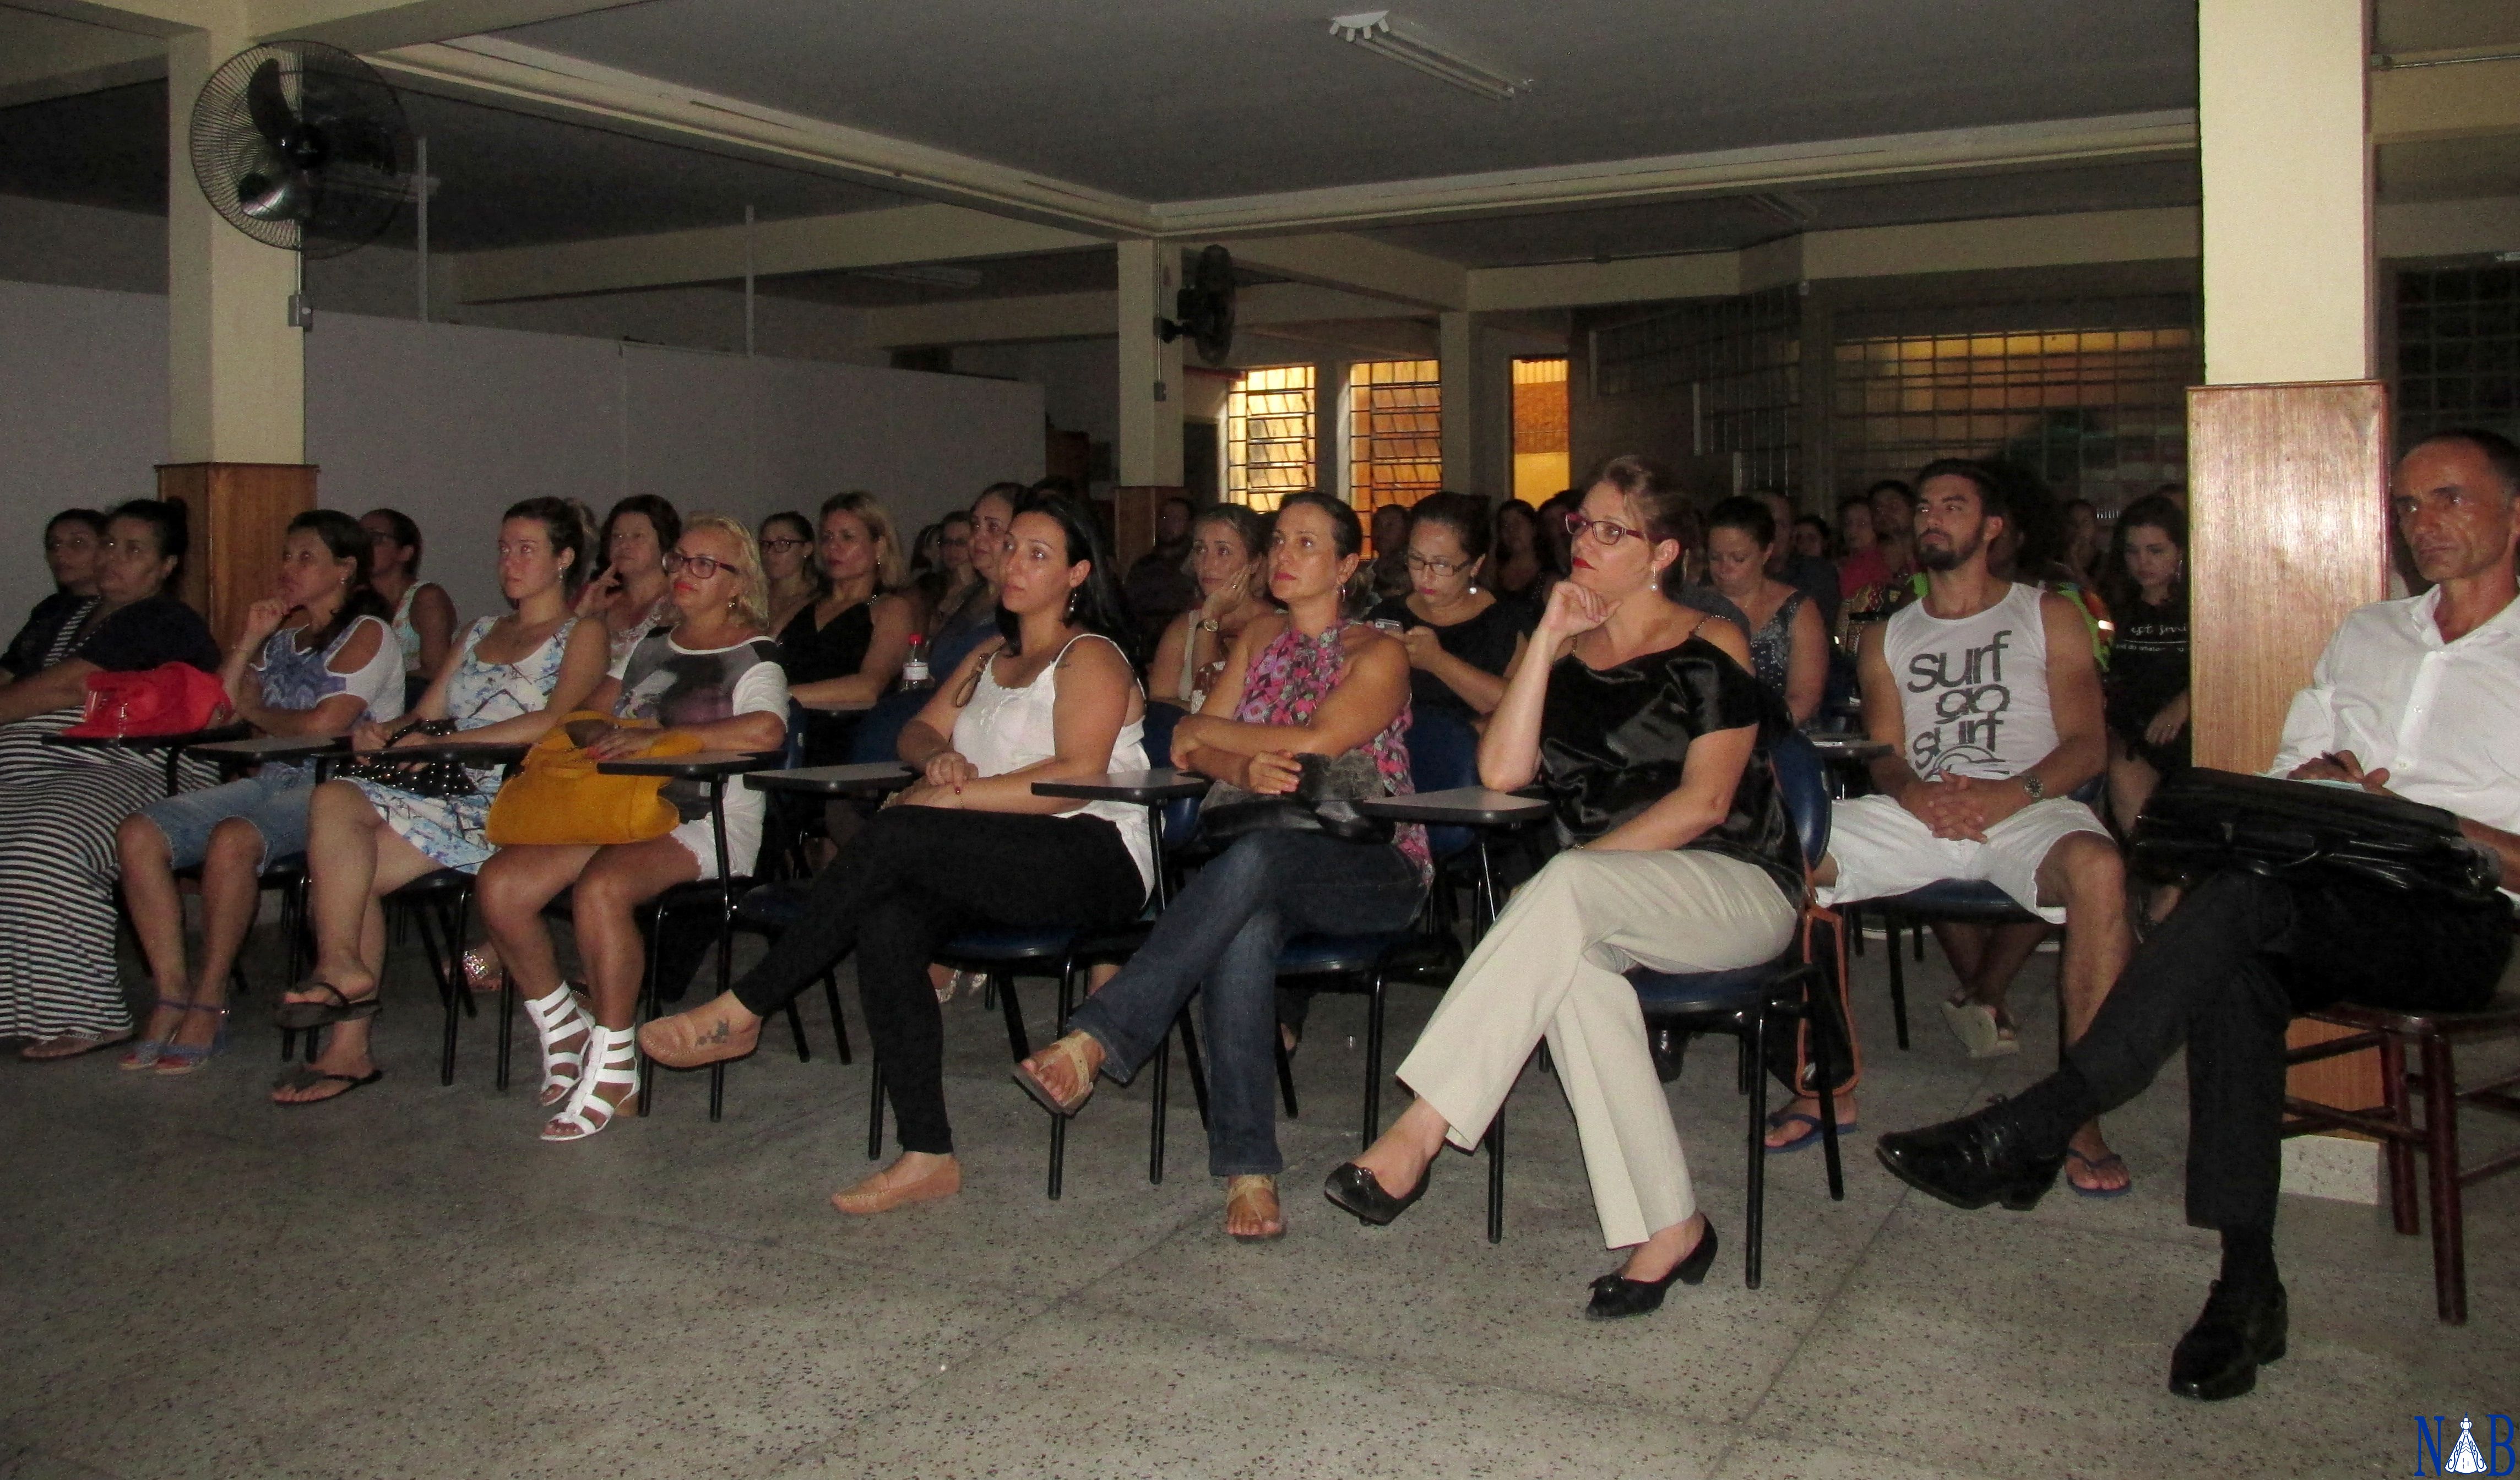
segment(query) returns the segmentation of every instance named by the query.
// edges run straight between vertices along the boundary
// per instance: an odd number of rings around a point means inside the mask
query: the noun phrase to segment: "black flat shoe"
[[[1642,1281],[1629,1279],[1615,1273],[1597,1278],[1591,1285],[1591,1298],[1585,1312],[1586,1319],[1600,1322],[1649,1314],[1660,1307],[1671,1284],[1676,1281],[1693,1286],[1701,1283],[1717,1253],[1717,1234],[1710,1222],[1696,1245],[1659,1280]]]
[[[2285,1355],[2288,1329],[2288,1297],[2280,1282],[2256,1291],[2240,1290],[2217,1280],[2198,1319],[2174,1349],[2168,1387],[2177,1396],[2207,1402],[2228,1400],[2253,1390],[2259,1367],[2278,1361]]]
[[[2065,1153],[2044,1154],[2002,1117],[2000,1103],[1961,1118],[1912,1131],[1887,1134],[1878,1139],[1877,1155],[1882,1164],[1901,1181],[1953,1206],[1974,1211],[1999,1201],[2009,1210],[2028,1211],[2048,1191],[2065,1161]]]
[[[1370,1172],[1353,1162],[1346,1162],[1334,1170],[1326,1181],[1325,1193],[1328,1200],[1371,1226],[1387,1226],[1421,1198],[1431,1181],[1431,1162],[1415,1188],[1403,1196],[1394,1197],[1386,1193]]]
[[[1676,1082],[1682,1074],[1688,1035],[1684,1031],[1665,1025],[1653,1028],[1649,1035],[1649,1050],[1658,1080],[1665,1085]]]

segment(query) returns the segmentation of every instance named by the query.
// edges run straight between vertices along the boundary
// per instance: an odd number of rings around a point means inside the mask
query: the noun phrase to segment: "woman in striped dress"
[[[0,690],[0,932],[14,944],[0,955],[0,1039],[32,1040],[20,1056],[34,1060],[66,1058],[129,1039],[134,1029],[116,977],[114,830],[124,817],[163,795],[162,764],[156,751],[45,747],[42,738],[68,728],[80,718],[89,676],[100,671],[139,671],[177,661],[216,671],[220,652],[202,617],[168,593],[189,545],[183,506],[138,499],[113,510],[99,553],[97,598],[64,623],[39,670]]]

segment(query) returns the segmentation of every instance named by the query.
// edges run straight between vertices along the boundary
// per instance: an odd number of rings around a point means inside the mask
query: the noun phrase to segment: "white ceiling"
[[[1331,38],[1327,18],[1346,0],[654,0],[502,33],[506,40],[1145,200],[1176,201],[1762,146],[2191,107],[2195,99],[2193,0],[1704,0],[1688,4],[1628,0],[1413,0],[1397,10],[1529,73],[1538,83],[1529,97],[1505,105],[1458,91]]]

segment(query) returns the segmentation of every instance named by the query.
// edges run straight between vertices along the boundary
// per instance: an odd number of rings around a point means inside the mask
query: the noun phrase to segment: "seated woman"
[[[633,1025],[647,962],[636,908],[673,885],[717,876],[714,826],[705,805],[683,805],[684,822],[671,832],[645,841],[603,845],[532,845],[502,848],[479,869],[477,896],[485,925],[536,1025],[544,1055],[547,1099],[566,1088],[565,1103],[541,1131],[545,1141],[573,1141],[594,1135],[635,1104],[638,1080]],[[722,515],[691,517],[665,562],[678,622],[639,644],[620,678],[600,685],[588,701],[628,722],[578,740],[596,761],[639,754],[665,730],[691,735],[704,749],[766,752],[784,745],[789,691],[774,644],[766,636],[766,583],[750,529]],[[729,868],[748,875],[760,841],[765,793],[740,785],[727,787],[723,810]],[[541,910],[558,894],[572,887],[572,919],[591,1002],[581,1007],[562,979]]]
[[[596,552],[597,569],[586,578],[577,601],[575,615],[600,619],[608,633],[612,675],[618,677],[631,652],[658,626],[670,626],[677,616],[662,560],[678,543],[683,522],[673,504],[658,495],[640,494],[620,499],[605,517]]]
[[[769,601],[769,631],[782,632],[797,614],[822,595],[820,573],[814,562],[815,538],[813,524],[800,512],[785,511],[764,517],[757,529],[757,540],[762,556]]]
[[[1498,505],[1493,522],[1495,561],[1489,586],[1502,599],[1530,605],[1535,615],[1554,581],[1561,575],[1549,567],[1550,544],[1540,535],[1539,518],[1532,505],[1510,497]]]
[[[967,601],[978,579],[971,562],[973,522],[968,513],[956,509],[932,526],[935,563],[913,582],[918,613],[918,629],[922,635],[934,630],[939,614]]]
[[[96,573],[99,546],[104,534],[105,516],[89,509],[68,509],[56,514],[45,527],[44,557],[56,589],[31,608],[26,622],[0,654],[0,686],[37,671],[63,655],[53,650],[58,639],[98,597]]]
[[[1405,556],[1413,590],[1404,599],[1384,600],[1369,614],[1373,621],[1397,623],[1412,666],[1412,704],[1415,715],[1438,709],[1478,725],[1493,711],[1505,693],[1507,675],[1520,655],[1537,609],[1524,604],[1505,602],[1478,582],[1488,558],[1491,523],[1481,499],[1447,491],[1427,496],[1410,510]]]
[[[797,919],[729,994],[643,1028],[640,1044],[656,1062],[687,1068],[752,1053],[762,1021],[854,949],[864,1012],[893,1110],[902,1156],[831,1199],[838,1211],[865,1215],[954,1194],[962,1184],[943,1099],[940,1011],[925,969],[941,942],[964,928],[1117,925],[1139,915],[1155,866],[1144,808],[1116,802],[1082,803],[1034,794],[1034,784],[1144,768],[1143,698],[1115,637],[1125,629],[1116,580],[1089,508],[1072,496],[1029,495],[1015,515],[1001,582],[1008,634],[967,656],[902,735],[899,752],[924,779],[897,796],[816,879]]]
[[[1264,551],[1268,518],[1244,505],[1219,504],[1200,512],[1191,527],[1191,572],[1200,591],[1200,604],[1178,616],[1165,628],[1148,668],[1151,698],[1195,711],[1225,668],[1227,655],[1249,623],[1278,609],[1267,598]]]
[[[1504,790],[1544,783],[1571,851],[1561,853],[1516,895],[1449,988],[1397,1076],[1419,1097],[1365,1154],[1330,1175],[1328,1197],[1370,1224],[1387,1224],[1420,1197],[1445,1141],[1468,1149],[1485,1134],[1538,1040],[1545,1037],[1576,1121],[1605,1244],[1631,1249],[1620,1270],[1594,1281],[1588,1316],[1603,1320],[1652,1311],[1675,1279],[1698,1283],[1713,1260],[1717,1235],[1695,1205],[1684,1153],[1650,1057],[1639,1000],[1622,972],[1633,966],[1689,972],[1744,967],[1773,959],[1790,943],[1804,881],[1796,843],[1759,743],[1776,708],[1747,669],[1749,648],[1735,628],[1662,594],[1687,541],[1686,498],[1653,465],[1626,457],[1609,463],[1583,501],[1571,579],[1552,590],[1528,654],[1481,740],[1481,781]]]
[[[1015,507],[1028,495],[1024,485],[1004,481],[985,488],[970,506],[970,567],[974,579],[945,598],[929,615],[925,632],[927,660],[932,674],[949,674],[979,645],[999,640],[998,606],[1000,570]]]
[[[895,592],[905,575],[891,518],[878,500],[864,492],[845,492],[829,498],[821,509],[818,552],[824,594],[776,635],[791,696],[809,710],[870,705],[896,682],[906,658],[918,616],[913,601]],[[856,711],[814,713],[807,729],[805,759],[808,765],[845,763],[858,717]]]
[[[178,661],[214,673],[220,651],[200,615],[168,592],[189,547],[184,506],[150,499],[127,502],[110,515],[97,562],[98,598],[60,630],[45,665],[0,690],[0,930],[12,944],[0,957],[0,1039],[34,1040],[20,1055],[32,1061],[65,1058],[128,1040],[133,1031],[117,979],[114,833],[122,819],[166,793],[162,755],[147,749],[47,747],[41,740],[80,719],[91,674],[137,671]]]
[[[1419,909],[1431,871],[1423,828],[1405,826],[1389,843],[1343,840],[1318,832],[1269,829],[1245,834],[1198,872],[1122,970],[1070,1017],[1071,1032],[1016,1067],[1017,1082],[1056,1114],[1076,1114],[1102,1072],[1125,1083],[1157,1048],[1193,992],[1201,994],[1206,1037],[1211,1174],[1229,1179],[1226,1231],[1241,1239],[1276,1238],[1285,1231],[1275,1179],[1283,1166],[1275,1132],[1276,961],[1282,942],[1300,931],[1388,931],[1406,926]],[[1264,795],[1290,793],[1300,777],[1300,754],[1369,754],[1387,793],[1412,791],[1405,734],[1410,721],[1407,660],[1398,641],[1344,615],[1362,564],[1362,527],[1354,511],[1325,494],[1306,492],[1286,496],[1276,517],[1270,556],[1270,591],[1287,609],[1247,626],[1201,713],[1182,719],[1173,738],[1174,763]]]
[[[1684,599],[1736,624],[1747,637],[1754,676],[1784,705],[1796,727],[1808,722],[1820,707],[1828,676],[1828,637],[1821,614],[1804,593],[1768,573],[1767,563],[1775,552],[1778,532],[1773,512],[1759,500],[1736,496],[1720,502],[1706,519],[1706,561],[1709,588],[1684,594]]]
[[[457,614],[450,595],[439,585],[419,580],[424,539],[416,522],[396,509],[381,508],[365,514],[359,521],[372,539],[371,581],[390,610],[390,624],[402,650],[407,677],[406,705],[416,705],[442,667],[453,647]]]
[[[153,802],[117,829],[117,853],[125,903],[156,985],[157,1005],[145,1035],[120,1059],[121,1068],[178,1075],[196,1069],[224,1041],[228,977],[260,903],[259,875],[267,863],[305,852],[313,763],[270,762],[253,776]],[[281,556],[276,596],[253,605],[219,675],[239,718],[273,736],[335,737],[362,722],[388,721],[402,714],[405,675],[401,646],[387,622],[393,610],[368,582],[369,532],[339,511],[310,511],[291,520]],[[187,972],[182,905],[173,872],[201,867],[202,947],[199,975]]]
[[[450,795],[428,794],[379,780],[336,778],[313,790],[306,843],[315,960],[308,982],[288,994],[281,1009],[293,1025],[333,1025],[316,1059],[279,1080],[270,1098],[290,1106],[337,1098],[382,1076],[370,1052],[370,1019],[377,1010],[386,933],[380,900],[406,884],[444,868],[475,873],[492,852],[484,834],[487,813],[503,772],[489,768],[467,771],[471,789]],[[607,636],[603,623],[571,615],[579,575],[591,566],[592,534],[570,504],[538,497],[511,506],[500,524],[497,574],[511,612],[474,621],[410,717],[452,722],[463,740],[530,743],[606,681]],[[365,724],[353,733],[353,747],[374,759],[388,759],[387,732]]]
[[[2154,494],[2135,502],[2119,516],[2107,582],[2102,588],[2117,617],[2114,646],[2104,681],[2109,750],[2108,785],[2111,815],[2121,831],[2131,831],[2158,782],[2190,764],[2189,624],[2183,569],[2186,536],[2186,515],[2168,499]]]

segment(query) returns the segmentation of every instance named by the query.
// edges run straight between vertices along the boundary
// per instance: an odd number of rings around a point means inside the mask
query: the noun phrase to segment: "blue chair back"
[[[1144,747],[1150,767],[1161,768],[1171,765],[1171,745],[1176,727],[1188,711],[1175,704],[1150,700],[1145,706],[1143,722],[1144,732]]]
[[[850,764],[869,764],[897,761],[901,732],[932,696],[932,692],[895,692],[879,697],[874,707],[859,716],[846,758]]]
[[[792,699],[788,704],[785,739],[782,749],[781,768],[792,770],[804,766],[808,713],[801,704]]]
[[[1791,732],[1770,744],[1769,753],[1782,800],[1808,867],[1815,867],[1826,856],[1829,844],[1831,804],[1825,767],[1812,741],[1798,732]]]
[[[1432,792],[1478,785],[1477,761],[1478,736],[1466,720],[1446,710],[1416,710],[1407,736],[1413,783],[1418,792]],[[1467,848],[1474,839],[1472,829],[1438,826],[1428,830],[1429,850],[1436,859],[1448,858]]]

